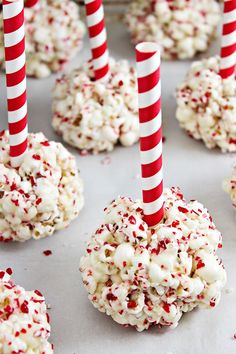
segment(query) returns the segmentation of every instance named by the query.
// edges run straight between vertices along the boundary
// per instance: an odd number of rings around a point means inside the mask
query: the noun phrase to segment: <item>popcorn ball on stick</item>
[[[236,84],[235,75],[236,53],[236,0],[226,0],[224,4],[223,27],[222,36],[221,57],[214,57],[193,63],[185,81],[178,87],[177,94],[177,110],[176,115],[181,127],[185,129],[190,136],[198,140],[203,140],[207,147],[211,149],[218,146],[224,152],[236,152]]]
[[[176,327],[183,314],[192,310],[196,307],[213,308],[219,303],[222,289],[226,281],[226,274],[222,262],[216,254],[217,248],[221,246],[222,236],[216,228],[209,213],[205,207],[197,201],[187,202],[178,188],[174,188],[162,190],[162,160],[160,97],[159,64],[159,57],[160,53],[156,45],[152,43],[142,43],[137,46],[137,63],[139,94],[139,113],[141,128],[140,148],[141,153],[143,201],[135,201],[127,197],[119,197],[115,200],[105,209],[104,221],[90,239],[87,246],[86,255],[81,258],[80,265],[84,284],[89,294],[89,299],[98,310],[107,314],[120,324],[127,326],[134,326],[139,332],[153,325]]]
[[[83,187],[80,175],[77,169],[75,159],[60,143],[49,142],[42,133],[28,134],[25,65],[24,20],[24,0],[17,0],[13,2],[3,0],[4,32],[6,64],[6,75],[8,106],[8,119],[9,131],[1,131],[0,136],[0,241],[24,241],[33,238],[38,239],[50,235],[55,231],[66,227],[79,213],[83,205]]]
[[[0,354],[7,354],[19,353],[24,354],[43,354],[49,354],[53,353],[53,347],[48,341],[50,334],[49,316],[48,316],[44,297],[38,290],[32,291],[27,291],[21,287],[13,283],[10,277],[12,272],[10,268],[5,271],[0,271]]]
[[[76,54],[82,45],[82,40],[85,30],[84,25],[79,18],[78,5],[70,0],[42,0],[38,1],[34,0],[26,0],[25,3],[26,49],[27,63],[27,74],[39,78],[47,77],[53,72],[57,72],[63,69],[66,63],[70,61]],[[4,66],[3,41],[3,36],[0,36],[0,48],[3,48],[0,52],[0,65]],[[3,32],[2,21],[0,21],[0,33]]]
[[[86,0],[85,3],[90,43],[91,48],[92,60],[85,64],[80,68],[73,71],[69,74],[66,74],[57,80],[53,95],[53,119],[52,124],[57,133],[61,135],[66,142],[75,147],[81,150],[86,150],[95,153],[103,151],[111,151],[116,143],[120,143],[125,146],[129,146],[135,143],[138,139],[138,111],[136,81],[135,71],[125,60],[117,61],[108,57],[107,42],[103,8],[101,0]]]
[[[165,59],[181,59],[192,58],[198,53],[203,52],[207,50],[211,41],[215,37],[217,25],[219,21],[220,8],[218,3],[214,0],[136,0],[131,2],[126,18],[126,22],[132,37],[133,42],[136,44],[145,41],[152,41],[157,42],[161,45],[162,57]]]

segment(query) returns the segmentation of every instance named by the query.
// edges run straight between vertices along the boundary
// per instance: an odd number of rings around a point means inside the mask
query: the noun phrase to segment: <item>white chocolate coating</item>
[[[39,78],[43,78],[48,76],[53,72],[57,72],[63,69],[65,64],[73,58],[81,47],[82,43],[82,39],[86,28],[80,19],[78,6],[72,0],[40,0],[39,4],[31,8],[25,8],[26,51],[27,61],[27,74]],[[4,61],[4,56],[2,15],[1,11],[0,32],[0,64],[3,65]]]
[[[229,194],[231,199],[233,203],[234,208],[236,208],[236,165],[233,170],[233,172],[232,176],[227,178],[223,183],[223,188],[225,191],[225,192]]]
[[[27,291],[21,287],[13,284],[7,272],[0,271],[0,354],[10,354],[14,353],[29,354],[49,354],[53,353],[52,345],[48,342],[50,331],[49,319],[44,298],[38,290],[32,291]]]
[[[78,171],[76,165],[75,158],[59,143],[53,141],[49,142],[42,133],[33,134],[29,134],[29,148],[19,169],[14,168],[10,166],[9,153],[9,141],[8,132],[2,132],[0,135],[0,241],[25,241],[31,238],[38,239],[51,235],[55,231],[66,227],[71,221],[77,217],[84,203],[83,194],[83,185]]]
[[[129,66],[127,61],[122,61],[116,62],[110,58],[110,74],[107,82],[94,81],[91,62],[85,64],[79,69],[73,71],[72,73],[63,75],[57,82],[53,94],[53,119],[52,124],[57,133],[61,135],[66,142],[79,149],[90,151],[97,153],[103,151],[111,151],[118,142],[125,146],[131,146],[138,140],[139,134],[139,129],[137,93],[136,75],[134,69]]]
[[[191,67],[184,82],[177,88],[177,110],[176,115],[181,127],[185,129],[190,136],[198,140],[203,140],[206,146],[210,149],[218,147],[224,152],[236,152],[236,81],[234,77],[224,80],[222,80],[219,74],[219,65],[220,61],[219,57],[212,57],[201,61],[194,62]]]
[[[165,59],[182,59],[191,58],[200,52],[206,51],[211,41],[216,35],[216,31],[217,25],[220,19],[220,8],[215,0],[176,0],[172,1],[162,0],[136,0],[131,3],[126,19],[126,22],[131,33],[132,39],[135,44],[145,41],[157,42],[160,46],[162,51],[162,57]]]
[[[86,255],[81,259],[80,266],[84,284],[89,294],[89,299],[98,310],[109,315],[118,323],[127,326],[135,326],[138,331],[148,329],[152,324],[156,325],[176,327],[183,313],[190,311],[197,306],[212,308],[217,305],[220,299],[222,289],[226,281],[226,273],[222,263],[216,254],[217,247],[221,247],[221,234],[216,228],[206,208],[200,203],[196,201],[186,202],[178,188],[165,189],[164,195],[165,203],[165,212],[164,221],[151,230],[144,221],[142,205],[139,201],[134,202],[128,198],[119,197],[106,208],[104,222],[88,242]]]

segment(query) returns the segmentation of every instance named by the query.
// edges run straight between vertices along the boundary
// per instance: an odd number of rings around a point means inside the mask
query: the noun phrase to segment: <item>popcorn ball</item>
[[[214,0],[175,0],[171,1],[167,0],[136,0],[131,3],[126,19],[126,22],[131,33],[132,39],[135,44],[145,41],[157,42],[161,47],[163,59],[182,59],[191,58],[198,53],[206,51],[211,41],[216,35],[216,30],[220,17],[220,8],[218,3]]]
[[[49,354],[53,353],[52,345],[48,342],[50,331],[49,319],[44,298],[39,290],[31,291],[27,291],[21,287],[14,284],[10,278],[11,269],[9,269],[5,272],[0,270],[0,354],[14,354],[18,353],[25,354]]]
[[[232,176],[226,179],[223,183],[223,187],[225,191],[225,192],[229,194],[231,199],[233,203],[234,208],[236,208],[236,165],[235,165]]]
[[[220,57],[213,57],[193,63],[184,82],[178,87],[177,94],[177,110],[176,115],[181,127],[185,129],[190,136],[198,140],[202,140],[209,149],[219,147],[224,152],[236,152],[236,81],[234,76],[223,80],[219,74],[220,66]]]
[[[52,234],[55,231],[66,227],[71,221],[77,217],[84,203],[82,182],[76,166],[75,158],[59,143],[48,141],[42,133],[33,134],[29,134],[28,139],[28,150],[25,155],[21,166],[17,168],[13,168],[10,163],[9,150],[9,135],[7,131],[0,132],[0,241],[25,241],[31,238],[40,239]]]
[[[188,312],[199,306],[205,308],[213,308],[219,303],[222,289],[226,281],[226,273],[222,262],[216,254],[217,248],[221,248],[221,234],[216,228],[208,211],[202,204],[197,201],[186,202],[178,187],[164,190],[164,209],[165,213],[163,221],[154,228],[149,228],[144,219],[142,203],[126,197],[119,197],[106,208],[104,222],[97,230],[88,243],[86,254],[81,260],[80,265],[84,284],[89,294],[89,299],[98,310],[107,314],[120,324],[127,326],[133,326],[139,331],[143,331],[153,325],[176,327],[183,313]]]
[[[49,76],[52,72],[56,72],[62,70],[65,64],[72,59],[80,48],[85,30],[84,24],[80,21],[78,7],[72,0],[40,0],[38,5],[31,8],[25,8],[26,51],[27,61],[27,74],[39,78],[43,78]],[[1,17],[0,26],[0,32],[2,33],[0,37],[0,65],[4,65],[3,23]]]
[[[131,146],[139,139],[139,132],[138,109],[136,78],[135,70],[129,66],[127,60],[117,61],[109,59],[110,69],[109,76],[107,81],[95,81],[91,61],[69,74],[65,74],[61,78],[57,80],[53,95],[53,117],[52,124],[56,132],[62,136],[65,142],[81,150],[86,150],[95,153],[113,150],[115,144],[120,143],[125,146]]]

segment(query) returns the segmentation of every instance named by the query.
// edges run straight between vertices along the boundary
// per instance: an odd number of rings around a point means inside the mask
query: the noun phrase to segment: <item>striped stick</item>
[[[222,35],[221,53],[220,70],[220,74],[222,79],[226,79],[230,77],[235,74],[236,58],[236,0],[225,0],[224,3],[223,24]]]
[[[136,46],[136,55],[138,82],[139,115],[140,127],[140,144],[141,160],[142,182],[142,191],[144,210],[144,219],[149,226],[152,227],[160,223],[164,216],[163,197],[163,183],[162,160],[162,130],[161,107],[161,93],[160,70],[160,51],[158,46],[154,43],[145,42],[141,43]]]
[[[85,4],[87,21],[90,44],[92,55],[94,75],[95,75],[95,80],[99,80],[107,78],[109,71],[109,58],[107,44],[107,36],[104,18],[104,11],[103,7],[102,0],[85,0]]]
[[[15,167],[20,166],[24,155],[27,150],[27,138],[28,134],[27,113],[26,83],[25,54],[25,41],[24,18],[24,0],[17,0],[11,1],[3,0],[3,16],[4,38],[5,54],[6,76],[7,95],[8,107],[8,118],[11,164]]]

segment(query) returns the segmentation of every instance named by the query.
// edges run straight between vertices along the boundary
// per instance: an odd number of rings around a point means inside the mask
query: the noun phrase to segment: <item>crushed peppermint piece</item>
[[[82,156],[88,152],[97,153],[105,151],[112,151],[115,145],[120,143],[124,146],[130,146],[137,142],[139,137],[139,127],[136,73],[126,60],[116,61],[112,58],[109,59],[110,73],[109,78],[107,82],[94,81],[93,72],[91,66],[91,62],[85,63],[82,67],[62,76],[57,81],[53,93],[53,116],[52,125],[56,132],[69,144],[79,149]],[[104,164],[110,163],[109,156],[104,162]],[[122,79],[123,85],[119,85]],[[70,107],[73,101],[73,108]]]
[[[28,353],[37,354],[41,353],[48,354],[53,354],[53,346],[48,341],[51,329],[48,321],[47,310],[44,297],[42,295],[38,290],[32,291],[28,291],[17,285],[12,282],[8,269],[6,272],[2,271],[0,273],[4,275],[0,279],[0,292],[1,296],[0,301],[0,353],[13,354],[20,353],[24,354]]]
[[[78,6],[72,0],[40,0],[40,6],[36,6],[29,8],[25,8],[25,25],[26,39],[27,75],[39,78],[47,77],[53,72],[57,72],[62,70],[67,62],[71,60],[82,46],[82,39],[85,32],[85,27],[83,23],[80,19]],[[1,19],[0,24],[0,49],[0,65],[3,66],[4,60],[3,30],[2,11],[0,14]]]
[[[29,134],[28,138],[29,142],[29,147],[20,168],[14,168],[10,166],[9,147],[9,134],[6,130],[0,139],[0,187],[2,191],[0,195],[0,241],[25,241],[31,238],[40,239],[53,234],[57,230],[61,229],[67,226],[71,221],[77,217],[83,206],[83,186],[81,178],[77,168],[75,158],[59,143],[54,142],[46,143],[46,137],[41,133],[33,134]]]
[[[218,247],[222,240],[221,234],[216,228],[208,211],[202,204],[195,200],[187,203],[177,187],[164,190],[164,221],[150,230],[144,220],[142,203],[126,197],[120,197],[115,200],[104,210],[105,216],[102,224],[88,241],[86,255],[80,259],[80,268],[84,285],[89,294],[89,299],[97,309],[108,314],[117,322],[126,326],[133,326],[139,331],[147,329],[152,325],[168,326],[175,327],[184,313],[192,310],[196,307],[213,308],[219,303],[222,289],[226,281],[226,273],[222,261],[216,254]],[[195,213],[184,212],[188,210],[199,211]]]
[[[43,251],[43,254],[46,256],[48,256],[52,255],[52,251],[50,250],[47,250]]]
[[[137,44],[144,41],[158,42],[161,47],[162,57],[165,59],[185,59],[194,57],[197,53],[206,51],[210,43],[216,36],[216,31],[220,18],[220,7],[216,0],[177,0],[167,1],[154,0],[150,1],[142,0],[132,0],[126,16],[126,21],[128,28],[131,33],[133,43]]]
[[[194,62],[191,67],[184,82],[177,88],[177,108],[176,115],[181,127],[185,129],[189,136],[198,140],[202,140],[209,149],[219,147],[222,152],[236,152],[236,146],[236,81],[234,76],[223,80],[219,74],[220,64],[220,58],[217,56],[200,61]]]

